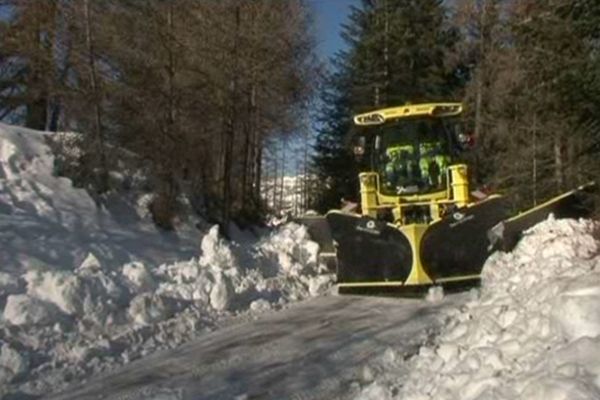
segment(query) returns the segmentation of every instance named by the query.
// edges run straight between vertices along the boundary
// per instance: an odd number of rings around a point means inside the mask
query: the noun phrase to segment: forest
[[[298,131],[304,123],[305,111],[313,93],[316,71],[309,8],[302,0],[281,1],[277,0],[246,1],[232,0],[175,1],[9,0],[2,0],[0,27],[0,120],[40,130],[76,132],[77,160],[58,169],[102,200],[102,195],[111,190],[110,170],[117,164],[122,169],[142,165],[154,195],[151,210],[156,224],[167,229],[172,228],[180,196],[185,195],[202,214],[226,225],[232,218],[251,219],[262,213],[260,195],[262,172],[270,142]]]
[[[512,193],[517,205],[530,205],[598,176],[600,152],[600,4],[593,0],[419,0],[361,0],[353,8],[342,32],[346,47],[327,64],[317,58],[313,8],[309,0],[144,0],[0,0],[0,121],[40,130],[77,133],[67,145],[77,147],[70,162],[56,165],[56,170],[91,192],[101,206],[103,195],[115,189],[111,177],[114,171],[142,169],[153,197],[150,209],[156,225],[172,230],[182,197],[186,197],[198,213],[225,226],[233,220],[242,224],[259,220],[283,202],[284,178],[292,168],[301,180],[300,206],[294,210],[338,208],[341,199],[357,198],[357,169],[350,151],[351,117],[356,113],[389,106],[437,100],[464,101],[467,123],[478,145],[471,154],[472,180],[477,186]]]
[[[449,2],[434,0],[364,0],[352,12],[343,34],[348,49],[335,57],[335,69],[328,77],[320,96],[326,107],[319,117],[321,123],[315,147],[316,186],[315,207],[323,212],[343,199],[357,199],[357,170],[350,152],[351,118],[356,113],[405,104],[432,101],[462,101],[466,109],[465,124],[475,139],[476,147],[468,156],[471,167],[471,179],[476,187],[510,194],[516,207],[527,208],[564,191],[595,179],[599,172],[600,131],[600,3],[588,0],[551,0],[542,2],[530,0],[460,0]]]

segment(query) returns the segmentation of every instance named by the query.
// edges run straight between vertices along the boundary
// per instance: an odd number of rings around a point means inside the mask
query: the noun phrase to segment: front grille
[[[406,225],[407,224],[427,223],[431,222],[431,218],[430,207],[427,205],[409,205],[405,206],[402,206],[402,224]]]

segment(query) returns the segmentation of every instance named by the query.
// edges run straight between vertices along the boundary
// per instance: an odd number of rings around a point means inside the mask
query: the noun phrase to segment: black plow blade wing
[[[305,226],[311,239],[319,244],[319,259],[330,271],[335,271],[337,266],[337,260],[336,253],[330,228],[324,215],[305,215],[297,218],[293,221]]]
[[[329,226],[325,216],[321,215],[305,215],[294,219],[294,222],[306,226],[308,233],[312,240],[319,244],[321,253],[335,253],[335,250]]]
[[[549,214],[553,214],[555,218],[580,218],[589,217],[594,210],[593,200],[591,194],[596,188],[596,184],[592,182],[560,195],[547,201],[546,202],[503,221],[498,224],[491,229],[488,234],[492,247],[496,250],[509,251],[513,249],[518,242],[522,235],[523,231],[548,218]]]
[[[337,275],[339,283],[358,283],[369,284],[392,281],[401,283],[405,281],[410,274],[413,263],[413,252],[409,240],[401,231],[385,222],[358,215],[339,212],[331,212],[326,215],[333,237],[337,244],[337,250],[338,262]]]
[[[478,279],[485,261],[493,251],[489,243],[487,233],[490,229],[508,216],[508,201],[503,197],[493,197],[484,201],[458,209],[441,220],[432,224],[427,230],[423,236],[420,247],[420,257],[425,270],[431,279],[436,283],[444,284],[450,282],[463,280]]]

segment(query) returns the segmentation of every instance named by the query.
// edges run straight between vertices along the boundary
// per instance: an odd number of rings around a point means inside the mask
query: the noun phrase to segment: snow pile
[[[224,241],[219,235],[217,226],[211,228],[201,241],[201,257],[165,265],[153,269],[140,262],[130,262],[117,269],[105,267],[92,253],[75,270],[30,269],[17,278],[0,276],[0,304],[4,304],[3,318],[0,322],[0,380],[8,390],[37,394],[56,390],[72,380],[110,369],[160,349],[172,348],[207,330],[217,328],[222,320],[238,315],[250,315],[282,307],[291,302],[326,293],[333,283],[333,276],[317,260],[318,245],[310,241],[305,227],[289,223],[267,237],[250,244],[241,245]]]
[[[202,236],[191,219],[179,221],[176,232],[162,232],[156,228],[147,212],[152,195],[146,192],[144,180],[139,171],[110,171],[112,180],[121,182],[132,190],[106,194],[95,200],[103,203],[100,208],[85,190],[74,187],[72,181],[53,174],[58,169],[77,168],[78,155],[70,144],[79,139],[76,134],[54,134],[0,124],[0,317],[0,399],[12,392],[33,396],[57,390],[72,380],[81,379],[158,350],[175,347],[204,331],[216,328],[238,314],[249,316],[328,291],[333,279],[317,262],[317,245],[309,241],[305,228],[291,224],[262,239],[237,231],[238,244],[225,242],[215,226]],[[56,158],[51,151],[50,143],[65,145]],[[202,256],[188,260],[198,254],[199,243]]]
[[[447,314],[448,321],[434,343],[423,345],[416,356],[407,361],[397,360],[384,366],[385,371],[374,384],[364,389],[358,398],[367,399],[501,399],[557,400],[562,399],[600,399],[600,266],[599,246],[594,237],[599,226],[592,221],[556,220],[552,218],[530,229],[512,253],[497,253],[490,258],[484,267],[483,286],[480,292],[473,291],[471,300]]]
[[[141,260],[148,264],[174,261],[182,257],[189,258],[197,253],[198,232],[194,227],[194,221],[181,222],[177,232],[161,232],[156,228],[147,212],[147,201],[150,195],[144,192],[143,184],[128,192],[108,193],[99,198],[103,205],[100,209],[86,190],[74,187],[72,180],[53,174],[62,164],[61,154],[55,158],[49,145],[59,134],[31,130],[7,125],[0,123],[0,249],[0,264],[3,272],[16,272],[33,267],[63,269],[79,265],[88,254],[92,253],[107,266],[115,268],[129,261]],[[74,134],[64,134],[68,138],[73,138]],[[115,171],[110,171],[112,180]],[[4,281],[0,275],[0,286]]]
[[[262,309],[319,295],[325,293],[333,283],[333,277],[318,261],[318,245],[314,242],[310,241],[305,227],[290,222],[268,238],[256,244],[255,249],[245,261],[249,265],[243,265],[244,253],[239,257],[234,253],[242,253],[241,249],[232,247],[218,236],[218,228],[214,226],[202,240],[202,256],[198,259],[161,266],[156,273],[160,283],[156,293],[180,300],[198,302],[209,306],[216,311],[237,310],[249,308]]]

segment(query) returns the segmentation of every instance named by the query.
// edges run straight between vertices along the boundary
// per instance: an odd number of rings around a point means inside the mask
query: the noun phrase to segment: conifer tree
[[[597,151],[592,144],[598,136],[598,122],[594,104],[598,104],[597,46],[599,6],[595,2],[585,0],[568,2],[556,0],[546,2],[482,0],[478,2],[480,12],[473,12],[467,21],[461,21],[462,26],[477,26],[479,35],[474,41],[478,48],[466,92],[468,108],[480,116],[480,129],[479,159],[485,163],[485,168],[480,168],[480,177],[495,189],[510,193],[516,207],[525,208],[591,179],[598,170]],[[486,12],[487,19],[482,25],[482,10]],[[495,35],[485,35],[486,31],[496,31]],[[465,37],[467,44],[474,39]]]
[[[341,198],[356,198],[358,190],[357,167],[348,151],[352,127],[351,118],[354,113],[412,102],[447,100],[461,83],[447,53],[453,50],[458,38],[458,33],[447,21],[445,8],[440,0],[425,0],[416,2],[408,0],[363,0],[360,7],[353,7],[342,35],[347,45],[347,50],[337,55],[334,61],[334,71],[325,83],[321,96],[322,108],[314,160],[315,170],[323,185],[315,206],[322,211],[331,207],[338,207]]]

